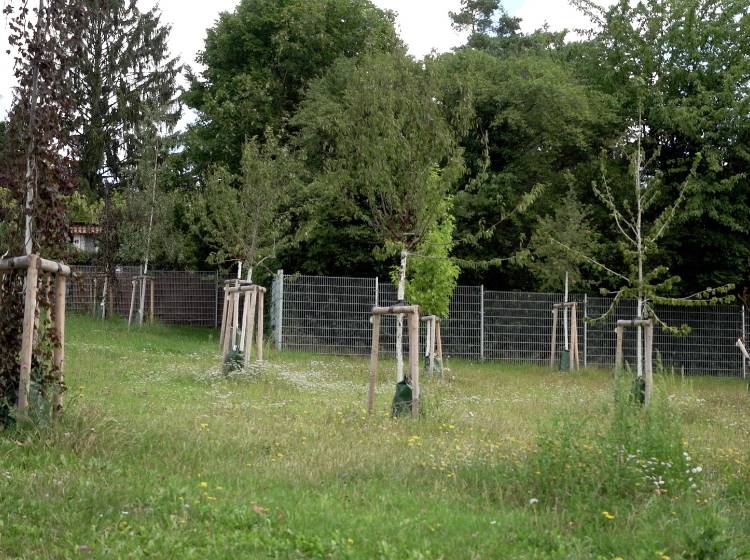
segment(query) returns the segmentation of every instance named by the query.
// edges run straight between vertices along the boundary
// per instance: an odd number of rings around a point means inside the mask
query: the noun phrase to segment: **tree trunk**
[[[250,304],[247,293],[245,293],[244,298],[242,318],[242,325],[248,325],[248,318],[247,316],[250,308]],[[242,349],[246,347],[246,334],[244,326],[241,332],[240,339],[239,348]],[[252,283],[252,279],[253,267],[249,264],[248,264],[247,281]],[[254,321],[254,317],[250,317],[250,322]],[[248,349],[253,341],[249,341]]]
[[[404,380],[403,345],[403,314],[398,314],[396,321],[396,352],[397,374],[397,383]],[[405,299],[405,282],[407,262],[408,252],[402,248],[399,273],[399,279],[397,291],[397,301],[402,303]]]
[[[640,173],[641,171],[641,137],[642,129],[641,116],[639,112],[638,144],[636,158],[635,180],[637,209],[636,237],[638,258],[638,281],[637,320],[643,319],[644,300],[643,287],[643,253],[644,251],[642,233],[642,194]],[[643,376],[643,327],[638,323],[637,330],[637,368],[636,368],[638,379]]]

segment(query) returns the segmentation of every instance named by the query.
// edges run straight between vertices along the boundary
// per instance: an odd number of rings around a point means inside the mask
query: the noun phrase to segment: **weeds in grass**
[[[728,559],[742,557],[750,531],[748,508],[747,395],[730,382],[658,376],[654,404],[649,411],[630,403],[627,379],[613,392],[612,378],[604,372],[585,371],[573,376],[554,375],[544,369],[451,361],[452,380],[423,379],[423,417],[390,419],[394,380],[387,359],[377,388],[376,415],[366,415],[367,360],[269,351],[266,363],[224,375],[215,344],[204,331],[155,326],[128,333],[125,324],[73,319],[69,327],[68,383],[64,418],[51,425],[9,430],[0,439],[0,557],[42,558],[375,558],[379,559],[578,558]]]

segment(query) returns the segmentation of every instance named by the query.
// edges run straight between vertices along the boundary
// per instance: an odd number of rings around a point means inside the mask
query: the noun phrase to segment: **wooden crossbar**
[[[419,306],[413,305],[393,305],[395,306],[384,307],[380,307],[376,306],[372,308],[372,315],[388,315],[411,314],[419,314],[420,310]]]
[[[256,291],[264,293],[266,292],[266,288],[256,285],[244,285],[237,287],[225,287],[225,291],[228,293],[232,293]]]
[[[648,319],[635,319],[633,320],[619,320],[616,322],[616,326],[629,327],[646,326],[652,324],[652,321]]]
[[[59,274],[66,277],[71,276],[71,270],[69,266],[58,262],[38,257],[32,260],[31,256],[22,256],[20,257],[13,257],[0,260],[0,271],[28,269],[31,262],[36,262],[38,269],[44,272],[54,274]]]

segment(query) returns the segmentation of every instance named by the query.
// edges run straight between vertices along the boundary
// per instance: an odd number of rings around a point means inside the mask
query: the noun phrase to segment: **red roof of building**
[[[70,233],[74,235],[101,235],[101,227],[95,224],[73,223],[70,227]]]

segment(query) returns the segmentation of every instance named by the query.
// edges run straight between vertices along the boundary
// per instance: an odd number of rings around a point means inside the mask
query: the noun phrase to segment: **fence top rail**
[[[368,281],[375,282],[376,278],[374,277],[359,277],[337,276],[325,276],[313,275],[291,274],[284,274],[284,281],[288,280],[292,281],[300,279],[318,279],[322,281],[333,280],[362,281]]]

